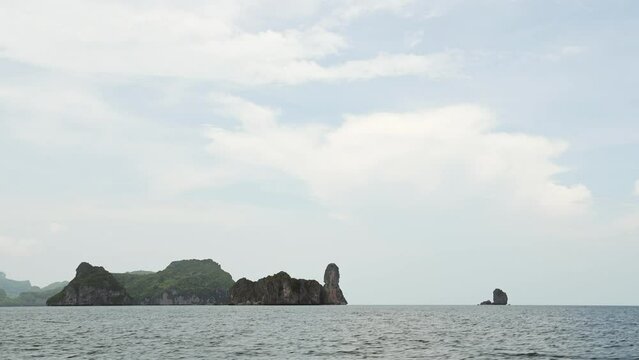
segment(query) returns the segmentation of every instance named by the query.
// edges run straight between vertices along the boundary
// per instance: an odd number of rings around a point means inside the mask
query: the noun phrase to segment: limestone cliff
[[[315,280],[298,279],[290,277],[287,273],[282,272],[254,281],[243,278],[237,281],[230,289],[230,304],[237,305],[320,305],[324,304],[337,305],[346,305],[346,301],[339,286],[339,268],[334,264],[329,264],[325,272],[325,285],[323,286]]]
[[[507,305],[508,301],[508,297],[506,293],[500,289],[496,288],[493,292],[493,298],[492,303],[490,300],[486,300],[480,303],[480,305]]]
[[[163,270],[156,273],[152,272],[135,272],[119,274],[113,274],[116,278],[125,288],[136,304],[147,305],[204,305],[227,304],[229,300],[229,289],[234,283],[231,275],[222,269],[218,263],[210,259],[199,260],[198,259],[174,261]]]
[[[193,259],[173,262],[163,270],[158,272],[140,271],[112,274],[101,267],[94,267],[86,263],[80,264],[75,279],[59,293],[49,299],[46,305],[118,305],[122,304],[137,305],[207,305],[228,304],[229,289],[234,283],[230,274],[222,269],[219,264],[210,259],[199,260]]]
[[[493,305],[507,305],[508,301],[508,297],[506,293],[500,289],[495,289],[493,292]]]
[[[296,279],[291,277],[285,272],[281,272],[261,279],[255,282],[244,278],[240,279],[231,287],[230,294],[230,303],[236,305],[319,305],[321,302],[323,289],[319,282],[314,280]]]
[[[77,268],[75,278],[60,292],[47,300],[47,305],[54,306],[93,305],[124,305],[129,304],[131,300],[123,286],[107,271],[102,267],[95,267],[83,261]]]
[[[338,265],[332,263],[327,266],[325,271],[324,278],[324,282],[322,304],[331,305],[346,305],[347,302],[339,286],[339,281],[340,277]]]

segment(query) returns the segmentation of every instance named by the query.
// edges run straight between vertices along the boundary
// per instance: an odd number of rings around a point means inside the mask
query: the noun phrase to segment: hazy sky
[[[490,297],[495,286],[506,290],[514,304],[639,304],[639,43],[639,1],[517,0],[427,1],[377,0],[362,1],[286,0],[172,1],[0,0],[0,269],[13,279],[30,279],[37,285],[72,278],[79,262],[88,261],[112,271],[159,270],[178,258],[213,258],[234,276],[255,279],[284,269],[294,276],[321,279],[327,262],[335,262],[341,267],[343,292],[351,303],[392,304],[473,304]]]

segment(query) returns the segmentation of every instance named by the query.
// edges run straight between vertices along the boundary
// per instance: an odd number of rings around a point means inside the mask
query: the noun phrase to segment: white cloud
[[[215,156],[211,159],[204,154],[205,149],[194,145],[202,131],[198,124],[181,128],[119,113],[81,88],[67,87],[65,92],[58,92],[43,85],[37,90],[25,85],[16,87],[0,87],[0,104],[13,115],[5,120],[5,129],[36,145],[86,148],[129,164],[146,180],[151,193],[165,197],[196,189],[285,174],[306,184],[314,198],[333,207],[332,212],[348,218],[348,206],[361,200],[383,196],[442,200],[487,194],[502,202],[531,206],[546,213],[569,214],[583,212],[588,208],[590,193],[584,185],[568,186],[557,182],[553,176],[564,170],[553,161],[566,149],[566,144],[538,136],[497,131],[492,114],[479,106],[462,105],[405,113],[379,113],[360,115],[346,115],[340,125],[311,124],[292,126],[278,122],[279,111],[227,94],[211,94],[215,110],[221,115],[239,120],[239,129],[211,127],[205,133],[212,141],[208,148]]]
[[[639,196],[639,181],[638,179],[635,183],[634,188],[634,194],[638,196]]]
[[[583,185],[565,186],[553,179],[563,169],[552,160],[566,150],[566,144],[537,136],[496,131],[492,114],[481,107],[469,105],[459,105],[408,113],[378,113],[363,115],[346,115],[342,124],[335,126],[314,124],[291,126],[275,122],[270,118],[259,127],[241,118],[245,113],[229,106],[229,112],[238,114],[242,125],[237,131],[213,127],[207,131],[212,141],[208,149],[218,159],[250,169],[272,169],[303,181],[309,188],[313,196],[322,202],[339,208],[354,201],[382,196],[392,197],[407,192],[420,198],[447,197],[458,198],[483,192],[496,193],[500,200],[529,205],[545,213],[556,214],[571,214],[583,212],[589,207],[590,191]],[[254,103],[247,106],[255,113],[269,113],[269,109],[261,109]]]
[[[32,254],[36,246],[36,242],[32,240],[22,239],[17,239],[12,237],[4,236],[0,235],[0,254],[8,256],[27,256]]]
[[[437,77],[456,71],[447,62],[448,54],[381,54],[375,57],[326,66],[320,62],[328,56],[337,54],[349,47],[346,39],[322,21],[275,30],[270,28],[245,30],[242,24],[250,22],[246,14],[263,15],[248,1],[222,1],[195,5],[173,4],[159,4],[143,7],[127,1],[100,2],[67,0],[60,2],[41,2],[23,1],[9,5],[0,5],[0,46],[3,56],[44,67],[84,73],[164,76],[215,80],[250,85],[276,83],[296,84],[309,81],[348,80],[410,74]],[[346,22],[371,11],[397,11],[405,6],[405,1],[382,1],[373,3],[350,2],[335,6],[335,10]],[[305,13],[317,11],[317,5],[291,11]]]

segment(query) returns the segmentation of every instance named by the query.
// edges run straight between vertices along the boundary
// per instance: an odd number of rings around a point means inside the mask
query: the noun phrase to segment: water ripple
[[[0,308],[0,359],[44,358],[49,359],[158,359],[261,358],[327,358],[350,359],[370,358],[435,359],[439,358],[462,359],[530,358],[539,359],[614,359],[639,358],[639,326],[639,307],[526,307],[432,306],[258,307],[203,306],[177,307],[89,307],[67,308]]]

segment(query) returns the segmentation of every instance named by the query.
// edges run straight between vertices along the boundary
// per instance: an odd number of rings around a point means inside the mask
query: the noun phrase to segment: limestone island
[[[507,305],[508,301],[508,297],[506,293],[500,289],[496,288],[493,292],[493,301],[487,300],[483,301],[478,305]]]
[[[339,268],[332,263],[326,267],[324,278],[324,287],[318,281],[292,278],[284,271],[261,279],[255,282],[244,278],[238,280],[230,289],[230,304],[235,305],[346,305],[347,303],[339,286]]]
[[[122,273],[110,273],[102,267],[83,262],[76,268],[76,277],[59,292],[48,299],[45,303],[50,306],[134,305],[319,305],[343,305],[347,304],[339,285],[339,268],[334,264],[329,264],[326,269],[324,279],[324,287],[315,280],[296,279],[283,272],[263,278],[255,282],[243,278],[235,282],[230,274],[222,269],[219,264],[210,259],[204,260],[188,260],[174,261],[165,269],[157,272],[141,271]]]

